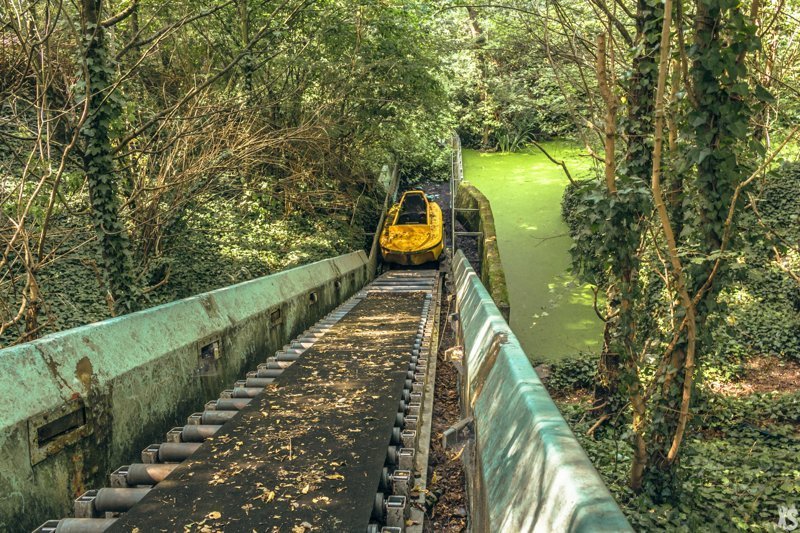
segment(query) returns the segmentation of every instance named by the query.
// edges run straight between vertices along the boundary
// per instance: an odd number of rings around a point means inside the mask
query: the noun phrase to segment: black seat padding
[[[400,208],[400,213],[397,219],[397,224],[427,224],[427,207],[424,199],[420,193],[406,196]]]

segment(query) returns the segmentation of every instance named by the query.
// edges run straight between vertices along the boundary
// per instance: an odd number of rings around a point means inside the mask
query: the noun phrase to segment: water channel
[[[535,361],[551,361],[575,355],[579,352],[598,351],[602,337],[602,324],[593,310],[593,295],[590,287],[579,284],[569,271],[571,239],[560,212],[561,197],[568,181],[562,169],[549,161],[535,146],[516,153],[484,153],[472,150],[463,150],[464,178],[480,189],[491,203],[496,223],[498,244],[507,280],[511,307],[511,326],[529,357]],[[580,148],[562,140],[542,144],[556,158],[565,160],[574,178],[587,177],[591,171],[589,159],[581,156]]]

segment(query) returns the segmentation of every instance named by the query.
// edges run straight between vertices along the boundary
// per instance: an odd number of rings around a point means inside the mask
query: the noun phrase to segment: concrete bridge
[[[5,382],[0,397],[0,522],[4,530],[30,531],[48,519],[72,515],[73,499],[90,489],[117,485],[117,494],[109,492],[80,508],[86,520],[70,524],[81,532],[115,523],[104,515],[130,509],[117,520],[118,530],[147,530],[147,523],[199,522],[219,509],[237,508],[259,495],[202,491],[187,479],[207,485],[216,473],[232,477],[216,486],[223,490],[233,481],[262,491],[249,476],[256,472],[263,481],[270,464],[236,473],[248,449],[277,452],[274,443],[262,446],[257,428],[280,433],[289,427],[263,422],[257,415],[270,406],[287,414],[300,404],[281,403],[281,393],[300,402],[323,399],[308,434],[295,436],[297,451],[307,445],[310,455],[331,427],[351,427],[364,432],[349,449],[336,450],[343,457],[365,457],[345,474],[328,466],[339,456],[305,466],[356,480],[355,469],[368,468],[370,475],[358,488],[345,484],[350,498],[331,514],[298,513],[303,522],[332,525],[331,530],[361,530],[386,523],[393,488],[404,478],[383,479],[386,450],[419,453],[419,435],[431,419],[420,416],[422,401],[408,415],[413,391],[433,382],[433,375],[417,373],[421,348],[426,373],[432,371],[433,314],[422,306],[434,296],[435,272],[426,286],[417,278],[380,277],[368,286],[367,257],[360,251],[134,314],[48,336],[37,341],[0,351],[0,375]],[[457,253],[448,279],[456,288],[459,332],[463,345],[463,417],[472,422],[473,440],[468,457],[470,507],[473,531],[625,531],[627,523],[534,372],[496,305],[462,254]],[[152,479],[144,468],[133,467],[141,477],[127,481],[123,471],[107,482],[107,475],[132,462],[140,449],[151,455]],[[230,449],[203,442],[201,431],[217,432],[223,429]],[[332,353],[342,353],[342,343],[351,345],[336,376],[331,369]],[[200,424],[186,423],[172,439],[162,435],[187,415]],[[191,499],[167,506],[158,504],[172,491]],[[335,494],[339,486],[323,477],[320,494]],[[368,377],[364,372],[379,361],[392,367]],[[272,500],[258,507],[269,516],[280,507]],[[354,390],[370,400],[353,411]],[[400,469],[398,456],[394,470],[425,472],[425,464]],[[345,397],[349,409],[329,410]],[[375,424],[360,427],[360,417],[376,419]],[[382,510],[376,511],[375,494],[383,494]],[[402,431],[418,432],[411,440],[403,440]],[[246,524],[223,522],[232,531]],[[338,384],[341,395],[322,384]],[[274,379],[280,386],[264,393]],[[150,445],[166,441],[161,450]],[[278,352],[271,362],[264,355]]]
[[[371,260],[363,251],[348,254],[121,317],[50,335],[0,352],[0,531],[182,531],[186,528],[232,531],[266,531],[279,527],[318,531],[422,531],[428,450],[431,438],[467,438],[464,460],[471,531],[628,531],[629,525],[535,373],[498,306],[497,273],[483,271],[484,280],[495,280],[491,294],[460,250],[438,269],[391,270],[377,276],[374,247]],[[458,333],[462,422],[442,436],[430,434],[439,333],[445,319]],[[445,316],[440,305],[444,283],[454,295],[455,313]],[[492,239],[490,219],[478,221],[484,243]],[[490,216],[490,210],[475,208],[476,217]]]

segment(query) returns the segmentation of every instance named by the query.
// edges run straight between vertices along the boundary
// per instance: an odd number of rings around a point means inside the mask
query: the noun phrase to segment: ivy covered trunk
[[[106,33],[101,24],[102,0],[81,0],[82,29],[84,37],[84,95],[88,99],[87,116],[81,130],[83,145],[83,168],[86,175],[91,206],[91,216],[99,247],[99,264],[105,286],[110,307],[114,315],[135,311],[136,303],[131,251],[126,227],[121,217],[117,178],[114,167],[110,127],[119,112],[117,94],[112,86],[115,72],[106,41]]]
[[[648,182],[652,167],[652,148],[654,95],[658,70],[657,58],[660,33],[663,16],[663,3],[658,0],[637,0],[636,25],[636,51],[632,62],[630,79],[628,81],[628,115],[624,126],[629,143],[624,166],[619,167],[623,174],[640,180],[644,183]]]
[[[707,324],[710,315],[717,311],[718,284],[714,282],[724,269],[723,254],[727,235],[735,235],[735,228],[725,227],[736,188],[744,179],[746,167],[742,160],[748,152],[746,144],[751,113],[748,101],[749,92],[744,61],[746,53],[759,48],[754,27],[738,5],[727,0],[697,0],[695,7],[694,44],[690,51],[692,91],[691,107],[686,119],[686,135],[691,148],[683,155],[687,189],[692,191],[694,210],[686,213],[680,246],[693,251],[693,256],[687,266],[687,286],[693,300],[693,310],[682,304],[675,316],[678,324],[686,313],[696,314],[698,358],[712,349]],[[654,495],[661,500],[671,498],[679,488],[677,472],[678,452],[690,412],[695,364],[689,355],[690,333],[681,330],[667,364],[665,376],[654,401],[648,446],[649,466],[646,478]]]
[[[625,403],[641,392],[635,372],[635,358],[636,314],[634,310],[637,293],[638,261],[634,259],[637,255],[640,242],[640,221],[649,206],[641,203],[652,168],[652,147],[654,96],[658,68],[656,59],[663,12],[662,3],[657,0],[637,0],[635,52],[631,64],[631,73],[626,83],[627,111],[623,124],[627,140],[625,159],[619,167],[619,187],[623,193],[614,192],[615,199],[620,220],[613,231],[626,233],[619,241],[620,249],[612,252],[620,257],[611,257],[613,279],[607,292],[608,316],[604,326],[604,344],[598,368],[599,380],[594,392],[594,407],[605,405],[602,416],[608,416],[619,411]],[[627,384],[628,390],[619,390],[620,383]]]
[[[603,331],[603,343],[597,370],[597,378],[594,385],[593,396],[593,408],[598,412],[599,418],[598,423],[602,423],[611,418],[618,410],[621,397],[619,389],[621,359],[615,348],[615,332],[618,328],[619,317],[614,315],[619,307],[618,291],[613,285],[606,290],[606,318]]]

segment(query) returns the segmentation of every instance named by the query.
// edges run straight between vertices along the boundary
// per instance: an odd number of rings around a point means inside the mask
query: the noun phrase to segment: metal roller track
[[[35,531],[93,532],[98,531],[148,530],[148,519],[164,512],[164,506],[152,500],[172,487],[176,490],[196,473],[235,471],[241,468],[235,457],[219,457],[249,445],[248,436],[261,430],[262,423],[252,427],[253,410],[278,404],[297,389],[313,403],[320,384],[325,382],[323,356],[350,357],[338,367],[345,370],[334,376],[348,387],[347,371],[364,380],[372,355],[385,357],[384,367],[395,369],[385,385],[377,374],[365,384],[379,384],[371,398],[376,407],[388,400],[395,414],[379,416],[363,417],[364,432],[372,433],[367,455],[385,457],[363,475],[376,481],[360,527],[369,531],[404,531],[411,515],[410,492],[425,475],[427,442],[421,444],[419,436],[427,423],[429,437],[430,420],[422,421],[426,401],[432,402],[431,390],[435,363],[435,328],[438,322],[439,272],[434,270],[390,271],[370,284],[221,394],[219,399],[207,403],[202,411],[190,415],[185,426],[169,430],[165,442],[152,444],[142,451],[142,463],[122,466],[110,475],[110,488],[89,491],[75,500],[75,518],[48,521]],[[287,510],[301,517],[304,505],[284,502],[278,491],[260,487],[261,501],[229,493],[229,508],[253,512],[252,521],[234,521],[212,527],[229,531],[250,531],[270,524],[291,525],[299,518],[275,514]],[[312,503],[342,500],[340,493],[352,493],[353,504],[334,506],[333,512],[318,517],[329,525],[338,520],[352,520],[357,490],[306,486],[300,487],[300,498],[313,491]],[[322,445],[328,456],[335,457],[337,453],[348,456],[347,441]],[[337,418],[335,406],[341,404],[340,416],[352,403],[346,395],[327,398],[334,407],[332,419]],[[225,520],[224,514],[215,511],[194,517],[200,520]],[[392,333],[379,349],[372,345],[386,328]],[[219,451],[232,436],[239,439],[233,449]],[[371,324],[379,314],[397,319],[376,325]],[[342,474],[330,474],[321,481],[338,482]],[[308,433],[324,428],[324,420],[317,420]],[[282,458],[275,479],[279,479],[286,473]],[[149,524],[153,526],[169,519],[164,513]],[[378,417],[390,421],[384,430],[379,430]],[[336,460],[329,461],[334,470],[344,471]],[[315,360],[303,361],[305,352],[313,353]],[[354,425],[346,433],[357,433],[361,430]],[[268,467],[259,479],[269,480]],[[390,393],[392,378],[399,388]],[[290,462],[292,458],[291,436],[288,443]],[[209,503],[216,509],[221,502],[217,499]],[[360,482],[361,494],[370,485]],[[267,512],[255,517],[257,508]],[[197,514],[197,499],[191,506]],[[173,520],[176,529],[183,528]]]
[[[367,533],[417,533],[422,531],[424,516],[419,500],[424,498],[427,475],[428,451],[432,410],[436,355],[438,350],[439,288],[440,278],[416,277],[414,271],[395,271],[379,279],[368,288],[368,293],[404,293],[422,290],[430,292],[431,298],[426,300],[409,360],[408,375],[398,407],[398,414],[402,416],[394,428],[387,453],[386,465],[383,470],[376,494],[370,523],[367,527]]]
[[[142,463],[122,466],[110,474],[110,487],[128,491],[131,497],[143,495],[140,489],[155,486],[164,479],[204,441],[215,434],[244,404],[224,403],[217,409],[217,402],[248,401],[262,392],[267,384],[272,382],[279,373],[259,386],[245,386],[246,380],[237,381],[232,388],[222,391],[220,399],[206,404],[204,412],[194,413],[188,417],[186,426],[173,428],[166,434],[166,442],[149,446],[142,451]],[[94,505],[99,491],[88,491],[75,500],[74,508],[75,518],[47,521],[34,532],[97,532],[104,531],[114,524],[119,514],[130,509],[135,502],[120,511],[106,509],[101,502],[99,508]],[[258,371],[280,360],[282,370],[292,365],[312,343],[321,338],[366,295],[362,291],[350,298],[261,365]],[[180,444],[190,445],[181,449]],[[162,451],[164,444],[169,445]],[[292,350],[288,356],[286,350]]]

